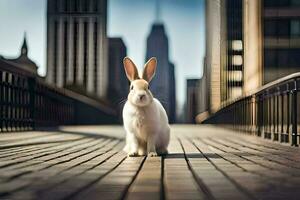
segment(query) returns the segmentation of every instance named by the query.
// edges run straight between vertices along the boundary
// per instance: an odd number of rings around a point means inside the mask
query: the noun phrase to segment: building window
[[[272,69],[279,68],[284,69],[288,71],[289,69],[287,68],[295,68],[295,67],[299,68],[298,70],[299,72],[300,66],[300,49],[268,49],[264,51],[264,63],[265,67],[270,68],[274,68]]]
[[[277,55],[276,50],[272,49],[266,49],[264,52],[264,63],[265,67],[277,67]]]
[[[86,22],[84,22],[84,42],[83,40],[84,44],[84,58],[83,62],[84,66],[83,81],[85,88],[87,85],[87,67],[88,61],[87,63],[88,51],[87,53],[88,49],[87,51],[88,35],[88,23]]]
[[[98,29],[98,24],[96,21],[94,24],[94,36],[93,34],[94,40],[94,89],[96,93],[97,91],[97,89],[98,77],[99,79],[98,74],[98,48],[97,50],[98,44],[97,46],[98,42],[98,31],[97,27]]]
[[[64,65],[63,80],[63,84],[66,85],[67,74],[68,56],[68,23],[66,20],[64,23],[64,59],[63,63],[64,61],[63,67]]]
[[[79,25],[78,27],[78,22],[75,22],[74,25],[74,36],[73,45],[74,49],[73,62],[74,67],[73,78],[74,83],[78,82],[77,81],[77,52],[78,54],[77,50],[78,52],[77,48],[78,36],[78,31]]]
[[[54,68],[54,82],[56,85],[57,81],[57,65],[58,61],[57,63],[58,53],[58,23],[56,20],[54,23],[54,64],[53,62]]]
[[[279,37],[288,37],[290,34],[290,20],[286,19],[282,19],[284,20],[278,20],[277,23],[277,32]]]
[[[289,6],[290,4],[289,0],[264,0],[264,7],[280,7]]]
[[[300,20],[291,20],[291,25],[290,30],[291,28],[290,32],[292,37],[300,37]]]
[[[94,12],[97,12],[98,10],[98,0],[93,0],[94,2],[93,8]]]
[[[243,45],[242,40],[233,40],[232,43],[232,50],[237,51],[242,51],[243,49]]]
[[[80,4],[79,0],[74,0],[74,12],[79,12],[79,4]]]
[[[300,6],[300,0],[290,0],[291,7],[292,6]]]
[[[277,53],[278,61],[277,66],[280,68],[285,67],[289,67],[289,60],[290,50],[288,49],[281,49],[277,51],[278,55]]]
[[[69,3],[68,5],[69,1],[68,3],[69,0],[64,0],[63,3],[63,12],[67,12],[68,10],[68,9]]]
[[[229,70],[228,75],[230,78],[229,82],[230,81],[232,81],[241,82],[243,78],[243,74],[242,71],[230,71]]]
[[[71,4],[70,8],[71,7],[70,11],[72,12],[76,12],[77,6],[78,8],[77,4],[77,0],[70,0],[70,6]]]
[[[237,93],[233,91],[233,88],[239,88],[243,86],[243,27],[243,0],[227,0],[226,2],[227,14],[226,12],[227,21],[226,19],[227,33],[227,53],[226,66],[224,66],[224,74],[222,74],[222,82],[225,83],[224,88],[224,94],[222,94],[222,100],[232,99]]]
[[[83,12],[88,12],[89,8],[89,2],[91,1],[82,1],[82,4]]]
[[[59,12],[59,0],[54,0],[54,12]]]
[[[265,20],[264,25],[264,35],[267,36],[276,36],[277,34],[277,27],[276,29],[277,25],[276,20]]]
[[[264,34],[265,36],[276,37],[289,37],[290,35],[290,20],[288,19],[270,19],[272,20],[266,19],[264,22]]]
[[[233,55],[232,58],[232,65],[237,66],[243,65],[243,57],[240,55]]]
[[[289,51],[289,63],[290,67],[295,68],[297,68],[293,71],[300,71],[300,50],[299,48],[297,49],[293,49]]]

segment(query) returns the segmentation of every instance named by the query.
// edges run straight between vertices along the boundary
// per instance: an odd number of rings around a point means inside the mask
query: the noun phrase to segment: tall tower
[[[171,123],[176,122],[176,88],[175,71],[175,67],[173,63],[169,63],[169,87],[170,85],[169,92],[169,99],[170,109],[169,116],[169,120]]]
[[[26,32],[24,35],[23,45],[22,43],[21,51],[21,55],[29,56],[28,55],[28,50],[26,36]]]
[[[296,0],[277,1],[265,0],[259,2],[263,12],[261,17],[263,26],[262,27],[262,35],[263,39],[262,46],[263,60],[262,58],[263,74],[263,85],[293,73],[300,72],[300,5],[300,1]]]
[[[108,96],[110,100],[113,104],[118,104],[123,100],[127,98],[129,88],[129,84],[124,70],[123,67],[123,60],[124,58],[127,54],[127,50],[122,38],[110,38],[108,39],[109,43],[109,75],[109,85]]]
[[[159,99],[165,108],[169,118],[170,123],[175,122],[175,113],[176,106],[175,89],[175,68],[173,64],[169,60],[168,39],[165,30],[164,25],[160,21],[160,8],[157,0],[156,3],[156,17],[155,22],[152,27],[151,31],[147,39],[146,61],[152,57],[156,57],[158,62],[156,74],[150,84],[150,87],[155,97]]]
[[[107,38],[106,34],[107,12],[107,0],[48,0],[47,9],[47,74],[46,81],[50,84],[56,85],[58,87],[66,87],[88,94],[99,97],[106,97],[108,81],[107,56]]]
[[[224,2],[221,0],[206,0],[206,33],[205,32],[206,38],[206,56],[207,72],[206,70],[207,76],[207,84],[209,111],[214,112],[218,110],[221,105],[221,85],[226,85],[221,83],[221,70],[222,66],[221,61],[224,62],[224,59],[221,59],[221,53],[224,53],[223,47],[226,42],[224,34],[222,30],[225,30],[224,24],[221,28],[222,23],[220,22],[226,17],[220,17],[223,13],[221,8],[224,7]]]
[[[162,23],[161,20],[161,8],[159,2],[161,0],[156,0],[155,3],[155,23],[158,23],[156,24],[161,23]]]
[[[168,39],[165,32],[164,26],[161,24],[154,24],[152,27],[151,31],[147,39],[147,41],[146,62],[149,58],[154,57],[156,57],[158,62],[157,70],[155,76],[152,81],[150,85],[152,91],[157,98],[161,100],[161,101],[165,107],[167,112],[169,113],[169,104],[168,106],[169,98],[169,69],[168,46]]]

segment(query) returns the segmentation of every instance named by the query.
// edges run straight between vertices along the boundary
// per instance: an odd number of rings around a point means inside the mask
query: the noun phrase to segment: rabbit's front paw
[[[127,156],[130,157],[134,157],[138,156],[138,152],[134,152],[136,151],[132,152],[129,152]]]
[[[144,149],[140,148],[139,147],[138,154],[140,156],[145,156],[146,155],[146,151]]]
[[[150,157],[156,157],[157,155],[157,153],[155,152],[149,152],[148,155]]]
[[[167,155],[168,154],[168,150],[166,149],[160,149],[158,150],[157,151],[158,155]]]

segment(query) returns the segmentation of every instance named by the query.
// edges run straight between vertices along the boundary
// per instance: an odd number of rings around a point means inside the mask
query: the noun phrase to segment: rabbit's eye
[[[130,90],[133,90],[133,85],[131,85]]]
[[[149,84],[147,89],[149,90],[150,89]]]

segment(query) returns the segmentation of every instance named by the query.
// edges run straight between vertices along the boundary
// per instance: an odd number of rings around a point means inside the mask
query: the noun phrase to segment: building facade
[[[175,96],[175,72],[174,65],[170,63],[169,58],[169,49],[168,40],[163,24],[155,23],[152,27],[151,31],[147,39],[146,61],[152,57],[156,57],[158,62],[155,76],[151,82],[150,85],[151,90],[156,98],[158,98],[163,105],[168,115],[170,121],[172,124],[175,120],[176,99]]]
[[[224,31],[221,30],[225,30],[224,25],[224,23],[221,23],[221,8],[224,8],[224,1],[218,0],[206,0],[206,43],[206,56],[205,54],[207,69],[206,73],[207,81],[207,87],[208,105],[209,105],[208,109],[210,112],[214,112],[220,108],[221,104],[221,49],[223,52],[226,39],[225,41]],[[202,75],[205,76],[205,71]]]
[[[199,107],[198,109],[199,102],[198,97],[199,99],[199,79],[187,79],[186,82],[186,104],[186,118],[185,122],[188,123],[193,123],[197,122],[195,120],[198,113]]]
[[[244,66],[243,65],[243,4],[243,0],[226,0],[224,3],[224,13],[225,19],[223,23],[225,23],[226,30],[224,39],[224,54],[221,54],[223,63],[221,73],[221,100],[222,102],[242,95],[242,90],[244,82],[243,73]]]
[[[25,35],[24,38],[23,43],[20,50],[20,55],[16,58],[6,58],[0,55],[0,62],[1,64],[11,66],[9,67],[15,68],[16,71],[20,71],[32,76],[38,76],[37,71],[38,67],[35,62],[31,60],[28,56],[28,49],[26,37]]]
[[[212,113],[216,111],[223,105],[230,101],[247,94],[265,84],[296,72],[300,71],[300,0],[280,0],[276,1],[270,0],[206,0],[206,55],[208,84],[209,104],[209,111]]]
[[[208,111],[208,98],[209,100],[207,93],[207,87],[208,83],[207,70],[206,58],[204,58],[203,65],[203,73],[201,78],[199,79],[198,84],[198,107],[197,112],[199,113],[203,113]]]
[[[264,36],[263,45],[263,63],[264,67],[263,80],[264,84],[270,82],[287,75],[300,71],[300,0],[279,0],[281,1],[264,0],[262,5],[263,11],[263,17],[262,15],[263,23],[263,38]]]
[[[99,97],[106,97],[108,84],[107,51],[107,38],[106,34],[107,12],[107,0],[48,0],[47,9],[47,72],[46,81],[58,87],[66,87],[88,94]]]
[[[246,94],[262,85],[263,74],[262,69],[262,25],[260,17],[261,15],[261,0],[206,0],[206,52],[205,65],[207,68],[204,73],[208,82],[206,87],[208,96],[208,112],[213,113],[219,109],[222,105],[226,105],[227,102]]]
[[[170,62],[169,65],[169,76],[170,90],[169,95],[170,109],[169,120],[171,123],[175,123],[177,120],[176,115],[176,89],[175,72],[175,68],[174,64]]]
[[[129,89],[129,83],[126,76],[123,65],[123,60],[125,56],[126,58],[127,52],[126,47],[122,39],[120,38],[109,38],[108,42],[109,44],[109,83],[108,96],[110,100],[111,100],[113,104],[118,104],[127,98],[128,93]]]

